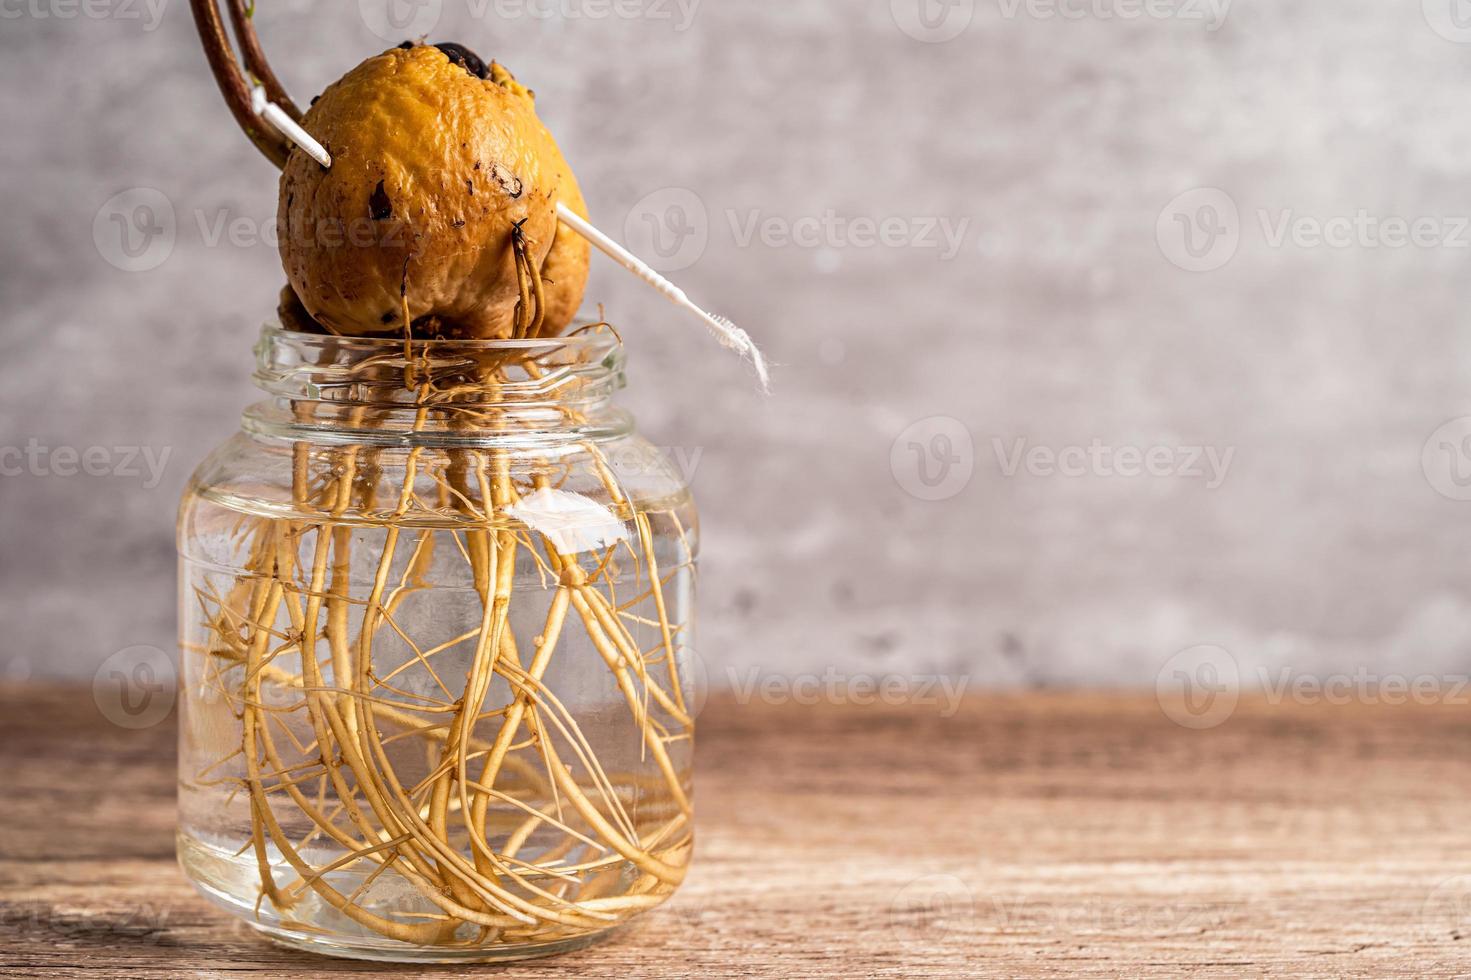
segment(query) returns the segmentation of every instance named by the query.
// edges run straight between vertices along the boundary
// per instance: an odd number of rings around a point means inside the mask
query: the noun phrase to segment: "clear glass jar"
[[[694,691],[691,664],[697,520],[686,480],[610,400],[623,381],[622,345],[611,329],[597,325],[555,340],[413,342],[310,335],[267,326],[258,345],[257,383],[270,397],[245,411],[241,430],[199,466],[183,499],[179,523],[182,669],[179,854],[183,868],[202,893],[278,942],[339,956],[426,962],[509,959],[558,952],[588,943],[672,895],[690,861]]]

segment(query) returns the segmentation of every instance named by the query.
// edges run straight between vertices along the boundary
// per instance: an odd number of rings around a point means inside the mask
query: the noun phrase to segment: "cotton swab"
[[[556,208],[560,221],[674,303],[697,316],[722,346],[737,352],[751,361],[764,392],[769,390],[769,373],[763,355],[748,334],[727,318],[711,314],[694,303],[685,292],[629,251],[560,202]],[[252,91],[252,107],[255,113],[325,168],[331,168],[332,160],[327,150],[284,111],[270,101],[263,87],[255,86]]]
[[[692,301],[683,290],[676,286],[636,256],[563,204],[558,203],[557,210],[561,221],[636,276],[653,287],[672,302],[699,317],[722,345],[750,359],[764,390],[769,390],[769,375],[763,356],[748,334],[728,319],[708,313]]]

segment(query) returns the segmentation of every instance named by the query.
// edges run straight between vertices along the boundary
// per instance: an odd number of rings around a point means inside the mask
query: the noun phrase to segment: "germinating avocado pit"
[[[585,205],[574,174],[536,113],[533,94],[498,63],[487,64],[463,46],[406,44],[369,59],[321,93],[301,122],[332,154],[329,170],[298,149],[290,154],[280,180],[281,258],[290,285],[307,314],[326,331],[348,335],[403,333],[406,322],[416,335],[482,339],[557,335],[567,328],[580,306],[588,275],[589,245],[558,223],[557,203],[585,215]],[[321,228],[361,228],[370,222],[375,234],[334,239],[320,233]]]
[[[531,91],[463,45],[408,43],[365,60],[299,112],[264,59],[244,0],[226,3],[247,78],[233,52],[218,0],[191,0],[211,66],[237,122],[281,174],[281,324],[262,331],[255,378],[268,397],[246,410],[243,428],[197,468],[180,508],[181,660],[179,855],[186,874],[209,899],[280,943],[340,956],[423,963],[516,959],[578,948],[665,901],[683,881],[693,852],[694,568],[700,535],[688,483],[611,402],[622,381],[622,341],[605,322],[567,332],[587,280],[588,236],[609,248],[589,224],[573,173],[537,116]]]

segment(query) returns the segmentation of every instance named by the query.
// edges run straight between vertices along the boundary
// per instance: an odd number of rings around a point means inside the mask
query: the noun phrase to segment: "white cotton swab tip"
[[[253,88],[251,94],[253,111],[275,129],[298,146],[324,168],[330,168],[333,160],[326,149],[282,109],[270,101],[263,87],[258,85]]]

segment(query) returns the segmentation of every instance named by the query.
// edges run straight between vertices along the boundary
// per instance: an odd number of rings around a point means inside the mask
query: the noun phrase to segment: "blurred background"
[[[1471,8],[1455,0],[833,0],[258,0],[257,27],[288,88],[303,102],[363,58],[409,36],[458,41],[507,64],[537,92],[539,110],[579,174],[595,220],[758,338],[777,367],[773,396],[763,397],[744,368],[644,287],[598,258],[589,295],[623,331],[632,360],[624,403],[693,476],[704,528],[701,652],[715,687],[766,674],[947,675],[976,687],[1151,686],[1179,651],[1215,644],[1249,677],[1470,672],[1471,333],[1463,324],[1471,250],[1471,118],[1462,105],[1471,70]],[[208,72],[184,0],[0,0],[0,294],[0,679],[89,678],[120,649],[174,646],[174,506],[193,466],[230,433],[250,400],[251,346],[283,280],[274,244],[275,172],[238,133]]]

